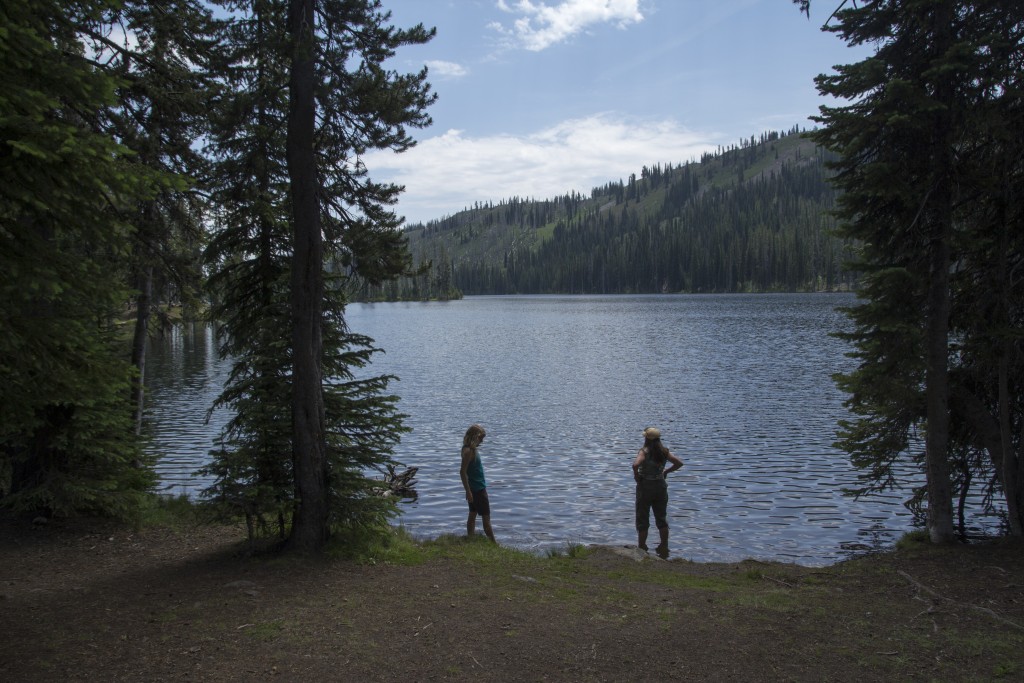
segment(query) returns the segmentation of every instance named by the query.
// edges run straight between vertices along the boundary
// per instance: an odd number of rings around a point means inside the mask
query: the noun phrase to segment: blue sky
[[[430,110],[433,126],[413,132],[419,145],[402,155],[375,151],[364,158],[374,180],[396,182],[407,187],[396,209],[411,223],[441,218],[481,202],[517,197],[545,199],[574,190],[587,194],[592,187],[637,174],[644,165],[688,162],[718,148],[766,131],[814,126],[809,119],[825,101],[816,91],[812,78],[838,64],[854,63],[869,54],[866,48],[848,48],[837,36],[819,30],[840,0],[815,0],[809,21],[790,0],[382,0],[383,8],[392,12],[392,25],[405,28],[420,23],[437,28],[437,36],[428,45],[402,48],[388,66],[407,73],[427,65],[438,101]]]

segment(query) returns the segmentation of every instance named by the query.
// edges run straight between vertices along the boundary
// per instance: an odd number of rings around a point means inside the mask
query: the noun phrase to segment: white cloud
[[[430,60],[425,63],[431,73],[442,77],[457,78],[468,75],[468,70],[461,65],[453,62],[438,60]]]
[[[645,18],[639,9],[639,0],[566,0],[554,6],[530,0],[519,0],[510,5],[504,0],[498,0],[497,7],[508,13],[521,16],[509,28],[498,22],[492,22],[489,27],[499,32],[515,44],[530,51],[540,51],[565,40],[596,24],[611,23],[622,29],[632,23],[638,23]]]
[[[600,114],[581,119],[569,120],[527,136],[497,135],[473,138],[456,129],[422,141],[414,148],[400,155],[384,152],[369,153],[364,160],[374,180],[395,182],[406,187],[396,209],[411,223],[428,221],[456,213],[479,202],[495,202],[512,197],[548,199],[574,190],[588,195],[592,187],[627,178],[630,173],[639,173],[644,165],[688,162],[706,151],[714,151],[721,137],[689,131],[675,121],[626,119],[613,114]]]

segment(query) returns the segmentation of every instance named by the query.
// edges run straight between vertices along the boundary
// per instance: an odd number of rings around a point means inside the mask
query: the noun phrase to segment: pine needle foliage
[[[292,277],[294,262],[293,181],[289,174],[288,126],[291,43],[286,29],[289,2],[222,2],[229,15],[220,25],[222,90],[213,113],[214,202],[219,208],[207,256],[214,316],[222,325],[222,353],[234,361],[231,377],[217,403],[235,411],[203,472],[215,478],[205,495],[227,513],[243,512],[249,523],[250,537],[275,535],[284,540],[291,533],[303,495],[297,482],[297,450],[293,412],[295,387],[292,331],[295,319]],[[344,321],[347,283],[356,273],[377,283],[409,269],[409,258],[396,216],[389,209],[401,188],[371,181],[359,156],[371,148],[404,149],[412,144],[405,127],[426,125],[422,110],[431,100],[422,74],[404,76],[384,71],[380,64],[400,45],[428,38],[422,27],[406,32],[387,28],[378,2],[350,1],[317,3],[318,77],[323,79],[316,91],[315,143],[320,219],[324,244],[318,267],[324,285],[318,302],[320,337],[318,356],[325,453],[324,491],[314,494],[327,498],[325,527],[350,532],[379,528],[396,512],[392,503],[377,495],[374,476],[394,464],[393,449],[407,429],[388,388],[394,376],[369,376],[366,369],[377,350],[372,339],[351,332]]]
[[[1003,515],[1012,534],[1024,534],[1024,484],[1022,379],[1024,375],[1024,224],[1019,200],[1024,184],[1022,70],[1024,63],[1024,5],[1008,0],[885,0],[845,6],[828,27],[852,44],[874,44],[873,56],[818,78],[819,91],[850,103],[822,109],[820,120],[826,127],[811,137],[838,155],[834,162],[841,235],[858,246],[853,268],[863,273],[860,303],[848,311],[855,328],[844,336],[854,344],[858,368],[837,378],[855,418],[842,424],[839,444],[864,471],[860,493],[894,485],[896,463],[911,462],[927,479],[909,504],[926,515],[932,540],[946,541],[953,535],[953,496],[961,535],[965,534],[964,501],[979,492],[991,511]]]
[[[131,428],[128,390],[132,373],[120,346],[115,319],[129,295],[121,276],[133,227],[125,220],[126,208],[154,194],[163,183],[157,175],[131,163],[127,149],[102,132],[102,113],[115,102],[116,79],[92,63],[78,38],[83,29],[101,21],[108,2],[82,0],[72,3],[42,0],[31,3],[4,2],[0,9],[0,79],[5,84],[0,99],[0,337],[0,497],[4,506],[55,515],[94,513],[131,517],[152,479]]]

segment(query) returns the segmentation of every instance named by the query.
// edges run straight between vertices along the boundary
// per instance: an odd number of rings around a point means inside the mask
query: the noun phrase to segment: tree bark
[[[1020,537],[1024,534],[1024,520],[1022,520],[1020,468],[1019,457],[1012,444],[1012,431],[1009,404],[1011,400],[1009,392],[1009,357],[1012,352],[1011,342],[1005,341],[999,362],[998,379],[999,423],[1000,443],[1002,450],[1002,458],[1000,476],[1004,491],[1010,535]]]
[[[1022,513],[1022,481],[1020,477],[1021,466],[1020,457],[1013,445],[1011,410],[1010,379],[1010,365],[1014,355],[1014,344],[1009,332],[1011,325],[1011,284],[1009,280],[1009,228],[1007,214],[1007,201],[1009,197],[1008,182],[1009,174],[1006,170],[1004,157],[1003,170],[1004,188],[999,206],[1000,235],[997,272],[999,292],[997,320],[1002,338],[998,351],[998,421],[1002,457],[999,472],[1004,491],[1010,535],[1017,537],[1024,536],[1024,517]],[[1024,449],[1024,442],[1020,442],[1020,448]]]
[[[989,406],[970,390],[954,382],[951,392],[951,404],[953,416],[968,423],[976,436],[976,445],[987,452],[998,482],[1003,488],[1007,511],[1010,536],[1021,536],[1022,520],[1021,479],[1021,458],[1013,446],[1012,423],[1009,411],[1009,376],[1008,363],[1005,356],[999,359],[998,376],[998,417],[992,414]],[[1012,351],[1004,348],[1004,354]],[[1013,342],[1004,342],[1005,347]]]
[[[316,0],[290,0],[288,21],[292,52],[287,140],[287,158],[293,219],[293,251],[291,281],[293,368],[292,416],[293,420],[293,460],[297,502],[291,532],[285,547],[294,552],[315,552],[323,547],[328,537],[327,469],[324,407],[321,379],[321,320],[323,291],[322,270],[322,241],[317,190],[319,185],[315,157],[315,66],[316,52],[314,28]]]
[[[1004,490],[1010,536],[1019,537],[1024,536],[1024,460],[1024,441],[1018,441],[1017,450],[1013,444],[1012,398],[1010,386],[1011,366],[1017,364],[1015,344],[1010,332],[1012,328],[1012,284],[1009,257],[1011,251],[1010,236],[1011,222],[1009,207],[1013,205],[1013,192],[1007,154],[1000,154],[1001,189],[997,198],[999,234],[996,274],[998,291],[997,310],[995,322],[1001,339],[998,347],[997,382],[998,418],[999,440],[1002,452],[1001,461],[995,465]],[[1020,428],[1024,433],[1024,419]]]
[[[940,77],[934,85],[933,96],[940,108],[937,114],[933,140],[935,185],[932,195],[929,225],[930,241],[928,249],[929,279],[926,307],[926,407],[927,411],[926,462],[929,537],[935,544],[955,541],[948,447],[949,439],[949,401],[948,344],[950,309],[950,270],[952,231],[952,187],[953,159],[951,105],[954,92],[950,77]],[[934,14],[935,61],[945,60],[953,41],[952,31],[953,11],[952,2],[948,0],[939,5]]]
[[[929,536],[934,543],[953,542],[955,538],[953,522],[952,493],[948,455],[949,427],[948,339],[949,303],[948,285],[949,245],[944,230],[932,247],[928,298],[926,388],[927,423],[926,444],[926,468],[928,499],[928,524]]]
[[[132,347],[131,363],[137,370],[137,376],[133,379],[130,398],[133,412],[133,420],[136,435],[140,435],[142,431],[144,404],[146,357],[146,348],[148,337],[149,322],[151,314],[152,298],[153,270],[152,266],[145,266],[139,278],[139,293],[136,299],[136,319]]]

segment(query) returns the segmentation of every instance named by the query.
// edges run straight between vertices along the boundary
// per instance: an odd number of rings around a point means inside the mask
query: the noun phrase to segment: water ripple
[[[573,297],[476,297],[454,302],[350,305],[346,319],[354,331],[369,335],[384,349],[368,372],[395,374],[402,380],[392,386],[414,432],[404,437],[395,455],[407,465],[419,467],[419,499],[402,504],[401,524],[417,537],[464,532],[465,502],[458,474],[461,437],[468,424],[480,421],[489,431],[482,452],[490,491],[494,527],[501,541],[537,551],[577,543],[635,543],[631,469],[643,427],[654,423],[687,466],[669,478],[673,555],[704,561],[730,561],[750,557],[818,565],[832,563],[866,546],[887,545],[911,526],[904,490],[854,501],[841,491],[856,484],[857,473],[833,446],[836,422],[847,415],[830,375],[852,368],[842,342],[828,335],[845,324],[835,307],[852,303],[847,295],[737,295],[727,296]],[[205,485],[190,476],[203,463],[226,414],[204,415],[227,376],[227,364],[217,361],[210,328],[194,327],[173,335],[153,351],[149,433],[163,483],[171,490],[193,491]]]

